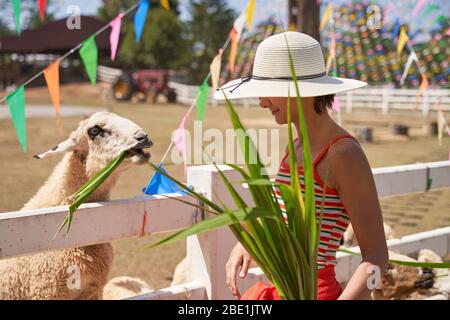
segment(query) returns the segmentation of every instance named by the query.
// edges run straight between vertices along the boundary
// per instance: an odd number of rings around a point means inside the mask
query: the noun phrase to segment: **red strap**
[[[349,134],[344,134],[346,135],[342,135],[335,138],[327,145],[323,148],[319,154],[318,154],[313,163],[313,168],[315,169],[317,165],[324,156],[330,147],[339,140],[345,138],[351,138],[357,141],[353,136]]]

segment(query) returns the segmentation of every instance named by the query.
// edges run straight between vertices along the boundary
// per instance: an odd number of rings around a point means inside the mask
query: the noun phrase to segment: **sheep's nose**
[[[140,145],[146,146],[144,147],[149,147],[153,146],[153,142],[149,139],[147,134],[141,134],[138,136],[134,138],[139,142]]]

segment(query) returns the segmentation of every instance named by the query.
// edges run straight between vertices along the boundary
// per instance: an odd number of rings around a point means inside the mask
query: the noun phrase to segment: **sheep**
[[[89,179],[122,151],[126,151],[127,157],[111,176],[87,200],[91,202],[109,200],[111,189],[117,181],[120,173],[134,165],[142,165],[151,155],[143,150],[152,146],[147,134],[132,121],[108,112],[98,112],[80,122],[76,130],[71,133],[69,138],[43,154],[34,156],[38,159],[65,153],[64,157],[56,166],[47,180],[30,200],[23,206],[22,210],[43,208],[70,204],[69,196],[75,192]],[[50,251],[24,256],[0,260],[0,299],[101,299],[104,286],[113,261],[113,250],[109,242],[83,247]],[[80,281],[76,282],[73,277],[79,271]]]
[[[144,281],[138,278],[123,276],[119,277],[116,277],[112,279],[107,283],[103,289],[103,300],[119,300],[124,299],[146,293],[154,290]]]
[[[377,289],[372,292],[372,298],[376,300],[382,300],[391,299],[396,300],[400,299],[415,300],[429,299],[433,297],[448,299],[450,291],[448,280],[444,281],[435,277],[444,274],[448,274],[448,270],[413,267],[411,266],[391,265],[381,279],[381,288]],[[428,249],[423,249],[419,251],[417,260],[407,256],[396,253],[389,252],[389,258],[392,260],[428,262],[442,262],[442,258],[432,251]]]

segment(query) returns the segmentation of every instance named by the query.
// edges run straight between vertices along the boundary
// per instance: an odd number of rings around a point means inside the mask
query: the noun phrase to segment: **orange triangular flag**
[[[232,29],[230,32],[230,38],[231,44],[229,62],[229,69],[232,74],[234,71],[236,54],[237,54],[238,43],[239,41],[238,32],[236,29],[232,28]]]
[[[427,89],[429,85],[429,82],[427,77],[426,74],[423,74],[422,76],[422,80],[421,84],[419,88],[419,92],[417,93],[417,97],[418,97],[424,93]]]
[[[47,67],[44,71],[44,75],[53,104],[55,109],[57,125],[62,135],[62,129],[60,119],[60,99],[59,76],[59,60],[57,60]]]

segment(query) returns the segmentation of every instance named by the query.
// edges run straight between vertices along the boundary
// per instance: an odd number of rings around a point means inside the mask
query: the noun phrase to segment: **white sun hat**
[[[324,59],[320,45],[314,38],[302,33],[289,31],[268,37],[257,48],[254,62],[252,75],[242,78],[233,80],[225,84],[215,92],[214,97],[219,100],[230,99],[257,97],[287,97],[290,89],[290,96],[296,96],[295,86],[290,69],[288,45],[292,56],[295,72],[298,82],[301,97],[312,97],[333,94],[363,87],[368,84],[358,80],[333,77],[326,75]]]

